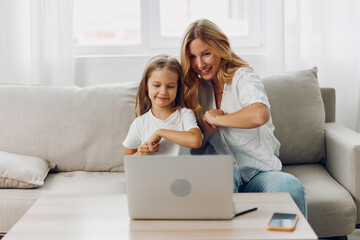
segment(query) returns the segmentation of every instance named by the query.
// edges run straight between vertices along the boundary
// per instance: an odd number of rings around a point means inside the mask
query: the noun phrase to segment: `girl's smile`
[[[168,100],[171,98],[158,96],[156,98],[160,99],[158,100],[164,100],[162,101]]]
[[[177,73],[170,71],[166,69],[160,69],[162,70],[157,70],[151,73],[147,83],[147,87],[148,95],[151,101],[153,114],[157,117],[156,114],[158,112],[164,112],[165,109],[167,113],[173,113],[167,110],[173,110],[173,106],[172,104],[176,98],[178,86],[178,79],[179,77]]]

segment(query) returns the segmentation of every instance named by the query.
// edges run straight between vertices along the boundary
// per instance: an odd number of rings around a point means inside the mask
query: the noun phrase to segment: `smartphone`
[[[282,231],[294,231],[295,228],[298,220],[298,216],[297,214],[289,213],[274,213],[271,218],[267,226],[268,231],[269,230]]]

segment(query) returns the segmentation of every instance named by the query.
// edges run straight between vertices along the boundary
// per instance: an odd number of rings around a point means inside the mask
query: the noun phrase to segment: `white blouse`
[[[260,171],[281,170],[282,166],[281,162],[278,158],[279,153],[280,143],[273,134],[275,128],[271,119],[265,124],[257,128],[249,129],[232,128],[226,127],[221,127],[210,137],[209,142],[212,146],[208,146],[207,153],[214,151],[218,154],[232,154],[236,160],[234,164],[238,166],[240,183],[247,182]],[[233,113],[241,109],[254,103],[264,103],[270,110],[270,105],[263,85],[257,74],[251,68],[243,67],[237,70],[231,82],[224,85],[224,89],[222,98],[221,107],[225,114]],[[199,83],[198,94],[199,101],[204,111],[216,108],[215,95],[210,81],[206,81],[205,85]]]

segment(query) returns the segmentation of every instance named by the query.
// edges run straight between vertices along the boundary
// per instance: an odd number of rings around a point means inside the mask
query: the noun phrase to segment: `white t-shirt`
[[[275,128],[271,119],[265,124],[257,128],[247,129],[221,127],[210,137],[209,141],[211,145],[208,148],[208,153],[215,150],[216,154],[229,154],[233,155],[239,168],[240,176],[240,183],[247,182],[260,171],[281,170],[282,166],[281,162],[278,158],[279,153],[280,143],[275,137],[273,133]],[[223,95],[221,105],[221,109],[227,114],[235,112],[254,103],[264,103],[270,110],[270,105],[263,85],[260,79],[252,69],[246,67],[242,67],[237,70],[231,82],[224,85]],[[216,109],[216,103],[211,81],[206,81],[205,85],[199,84],[198,92],[199,101],[204,111],[212,109]]]
[[[157,119],[152,113],[151,109],[144,114],[136,118],[131,125],[127,136],[123,143],[123,146],[129,149],[136,149],[142,144],[148,140],[156,130],[161,129],[166,129],[180,131],[187,131],[193,128],[198,128],[198,127],[194,113],[192,110],[185,108],[181,108],[181,113],[177,110],[172,114],[165,120]],[[172,155],[186,155],[190,154],[190,148],[183,147],[166,139],[162,138],[160,142],[159,152],[154,152],[151,154]]]

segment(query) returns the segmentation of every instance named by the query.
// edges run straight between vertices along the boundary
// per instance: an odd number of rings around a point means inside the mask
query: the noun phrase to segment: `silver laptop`
[[[234,212],[232,199],[233,193],[233,157],[229,155],[202,155],[158,156],[127,156],[125,159],[125,173],[127,185],[127,194],[128,200],[129,216],[134,219],[230,219],[234,217]]]

